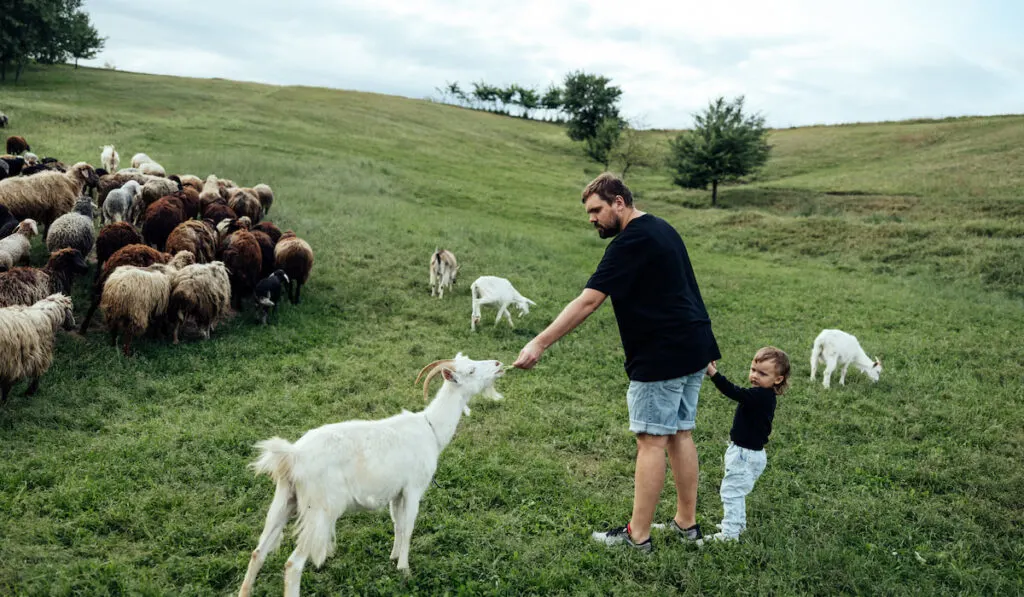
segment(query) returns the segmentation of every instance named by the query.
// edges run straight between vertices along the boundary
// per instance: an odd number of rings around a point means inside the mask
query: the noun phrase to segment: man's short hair
[[[586,201],[591,195],[596,194],[604,201],[609,204],[612,204],[617,196],[621,196],[626,206],[632,206],[633,202],[633,198],[629,189],[620,179],[610,172],[605,172],[600,175],[590,182],[585,188],[582,193],[581,202],[586,204]]]

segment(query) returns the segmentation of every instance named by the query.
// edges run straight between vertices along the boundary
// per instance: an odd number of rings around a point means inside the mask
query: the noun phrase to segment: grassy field
[[[642,170],[630,179],[640,207],[670,220],[686,239],[723,354],[722,372],[740,379],[755,349],[770,342],[790,352],[795,364],[793,387],[780,401],[766,471],[748,500],[749,529],[739,544],[696,549],[656,532],[653,556],[604,549],[588,539],[592,529],[625,523],[631,509],[634,442],[627,428],[621,348],[611,308],[606,307],[548,352],[533,372],[512,372],[498,384],[506,401],[479,401],[440,460],[436,486],[425,495],[412,542],[408,579],[390,565],[391,523],[385,512],[362,512],[340,519],[336,554],[319,570],[306,567],[305,594],[881,594],[1023,594],[1024,421],[1024,116],[940,121],[795,129],[773,132],[774,155],[759,179],[721,190],[722,209],[707,209],[708,194],[674,189],[666,172]],[[598,172],[555,126],[375,94],[57,68],[27,72],[19,86],[0,86],[0,106],[38,154],[97,163],[101,145],[114,142],[124,161],[143,150],[170,170],[272,184],[277,196],[270,219],[310,240],[317,260],[301,306],[285,305],[275,326],[258,327],[251,308],[218,328],[210,342],[141,340],[132,359],[120,356],[96,325],[87,337],[61,333],[53,366],[33,399],[16,396],[0,413],[0,595],[226,595],[237,591],[274,490],[270,481],[247,472],[254,442],[277,434],[293,440],[309,428],[344,419],[382,417],[423,406],[412,378],[425,363],[457,353],[507,362],[579,292],[606,246],[586,223],[577,193]],[[877,385],[858,373],[827,391],[807,380],[811,341],[826,326],[850,330],[886,367]],[[695,435],[701,460],[698,519],[708,530],[722,515],[717,492],[733,406],[705,385]],[[468,283],[484,273],[505,276],[539,305],[513,329],[490,324],[470,333]],[[429,297],[426,260],[436,245],[454,250],[463,268],[453,297]],[[257,580],[256,595],[281,594],[283,563],[294,544],[288,537]],[[657,519],[672,516],[673,494],[665,492]],[[78,315],[87,307],[84,283],[74,291]],[[33,264],[46,260],[37,244]]]

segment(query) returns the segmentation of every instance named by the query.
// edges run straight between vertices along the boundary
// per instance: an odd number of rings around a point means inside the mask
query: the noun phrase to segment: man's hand
[[[707,366],[706,371],[706,375],[713,377],[717,372],[716,361],[711,361]]]
[[[543,354],[544,349],[538,345],[535,341],[531,341],[524,346],[517,359],[513,364],[514,367],[526,370],[533,368]]]

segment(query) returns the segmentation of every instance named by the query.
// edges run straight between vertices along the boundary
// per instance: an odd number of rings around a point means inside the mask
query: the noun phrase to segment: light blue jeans
[[[651,382],[631,381],[627,391],[627,402],[631,433],[664,436],[674,435],[679,431],[694,430],[699,392],[704,376],[704,369],[695,373],[668,380]]]
[[[737,537],[746,529],[745,499],[766,467],[767,461],[766,453],[763,449],[755,451],[740,447],[730,442],[725,455],[725,471],[720,490],[720,496],[723,504],[724,514],[722,522],[722,532],[729,537]]]

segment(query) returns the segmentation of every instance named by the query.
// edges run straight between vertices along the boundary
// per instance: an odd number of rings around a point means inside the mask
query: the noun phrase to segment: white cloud
[[[309,84],[424,97],[448,81],[545,86],[578,69],[603,74],[623,89],[622,112],[660,128],[680,128],[692,123],[690,115],[716,96],[747,95],[749,107],[763,112],[773,126],[1019,111],[1024,97],[1024,55],[1014,33],[1024,11],[1011,2],[932,0],[837,2],[798,0],[707,2],[528,0],[519,3],[461,0],[380,0],[373,2],[299,0],[289,3],[180,0],[152,0],[144,12],[124,0],[92,1],[87,7],[108,46],[91,64],[115,63],[121,69],[206,77],[214,76],[283,84]]]

